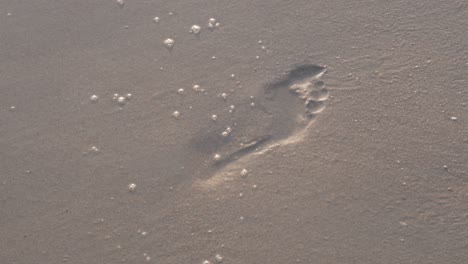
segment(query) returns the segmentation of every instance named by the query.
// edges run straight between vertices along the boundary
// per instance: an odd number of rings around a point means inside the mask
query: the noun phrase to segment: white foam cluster
[[[165,47],[169,49],[174,48],[172,47],[176,44],[175,43],[174,39],[168,38],[166,39],[165,39],[163,43]]]

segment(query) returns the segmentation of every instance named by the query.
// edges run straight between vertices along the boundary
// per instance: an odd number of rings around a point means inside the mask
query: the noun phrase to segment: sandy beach
[[[267,264],[286,263],[337,264],[468,263],[468,3],[464,0],[435,1],[323,0],[214,1],[110,0],[28,1],[2,0],[0,10],[0,264],[131,263]]]

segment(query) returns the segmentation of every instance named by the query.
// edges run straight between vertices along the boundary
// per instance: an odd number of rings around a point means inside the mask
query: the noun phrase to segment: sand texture
[[[466,0],[424,0],[402,1],[366,0],[222,0],[178,1],[146,0],[105,1],[89,0],[1,0],[0,9],[0,264],[109,263],[281,264],[285,263],[336,264],[464,264],[468,263],[468,7]]]

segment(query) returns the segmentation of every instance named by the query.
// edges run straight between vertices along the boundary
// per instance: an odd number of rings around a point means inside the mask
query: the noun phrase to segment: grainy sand
[[[468,81],[468,4],[465,0],[369,1],[304,0],[212,1],[126,1],[122,5],[113,0],[26,1],[2,0],[0,10],[0,264],[101,263],[271,263],[389,263],[468,263]]]

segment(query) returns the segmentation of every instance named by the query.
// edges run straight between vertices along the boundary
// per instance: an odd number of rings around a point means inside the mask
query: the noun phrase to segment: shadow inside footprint
[[[327,69],[318,65],[309,64],[299,66],[290,71],[286,76],[259,89],[255,97],[255,107],[241,107],[232,114],[231,123],[225,126],[232,126],[233,132],[228,136],[222,136],[222,130],[213,130],[201,132],[191,140],[191,148],[199,154],[205,157],[198,167],[204,176],[202,178],[209,177],[218,170],[237,160],[258,150],[267,144],[275,144],[294,137],[308,126],[320,111],[324,110],[328,93],[323,82],[318,80]]]
[[[317,79],[326,71],[325,67],[311,64],[299,66],[290,71],[288,75],[278,81],[272,83],[265,86],[260,93],[259,97],[263,98],[262,103],[266,109],[272,116],[272,122],[270,134],[273,140],[281,140],[289,137],[295,134],[305,128],[315,116],[317,107],[311,107],[316,104],[324,105],[325,97],[318,100],[314,99],[314,95],[319,91],[324,90],[324,83]]]
[[[266,90],[269,91],[275,89],[288,87],[294,84],[308,80],[314,77],[320,76],[325,70],[325,67],[317,65],[311,64],[307,64],[305,65],[301,65],[296,67],[292,70],[284,77],[277,81],[267,85]]]

